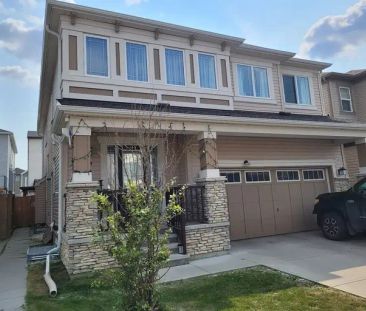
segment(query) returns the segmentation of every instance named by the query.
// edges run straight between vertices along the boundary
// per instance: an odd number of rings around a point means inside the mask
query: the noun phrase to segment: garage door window
[[[241,183],[241,176],[240,172],[236,171],[238,172],[220,172],[220,175],[224,177],[226,177],[226,183]]]
[[[282,182],[299,181],[300,179],[300,175],[298,170],[278,170],[276,173],[278,182]]]
[[[303,170],[303,179],[306,181],[310,181],[323,180],[325,179],[324,174],[324,170],[319,170],[320,169],[316,170]]]
[[[270,173],[270,171],[246,171],[245,174],[245,179],[246,183],[258,183],[267,182],[271,182]]]

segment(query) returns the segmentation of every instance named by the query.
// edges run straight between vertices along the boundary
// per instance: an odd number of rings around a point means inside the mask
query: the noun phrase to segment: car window
[[[357,192],[366,192],[366,180],[361,182],[357,184],[356,183],[354,190]]]

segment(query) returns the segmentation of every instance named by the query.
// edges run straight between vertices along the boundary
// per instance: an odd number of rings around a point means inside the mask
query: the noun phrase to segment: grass
[[[337,290],[326,287],[289,275],[263,267],[257,267],[211,276],[200,277],[188,280],[168,283],[160,285],[161,300],[164,310],[210,310],[269,310],[274,311],[279,310],[283,311],[288,310],[366,310],[366,300]],[[95,289],[91,287],[91,283],[98,275],[91,275],[70,279],[61,263],[52,265],[52,275],[58,286],[59,295],[55,298],[49,298],[46,285],[43,280],[43,265],[33,265],[29,267],[27,283],[26,310],[51,310],[55,311],[62,310],[113,310],[119,296],[116,290],[107,287]]]

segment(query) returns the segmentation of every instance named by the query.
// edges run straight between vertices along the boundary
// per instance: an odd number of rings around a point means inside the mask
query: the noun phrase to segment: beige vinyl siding
[[[359,114],[358,107],[355,107],[355,91],[352,87],[352,84],[346,81],[336,80],[331,80],[326,83],[327,87],[324,87],[324,90],[328,93],[325,93],[324,100],[327,101],[326,106],[331,106],[332,112],[332,116],[336,119],[346,121],[357,121],[357,115]],[[351,96],[352,100],[353,112],[346,112],[342,111],[341,101],[340,97],[339,88],[342,87],[349,87],[351,90]]]
[[[217,145],[219,162],[221,160],[277,160],[317,160],[334,159],[340,156],[340,146],[332,143],[330,140],[293,139],[281,138],[238,137],[229,136],[219,136]]]
[[[352,98],[353,102],[354,111],[357,116],[358,120],[362,122],[366,122],[366,79],[363,80],[355,84],[354,85],[351,91]]]
[[[323,101],[324,103],[324,112],[325,114],[331,116],[329,117],[334,117],[332,105],[332,102],[330,92],[330,85],[329,81],[325,81],[327,82],[322,82]]]
[[[349,175],[350,181],[351,185],[352,184],[356,183],[359,178],[357,176],[359,173],[359,161],[358,154],[357,145],[356,145],[348,147],[344,147],[344,154],[346,163],[346,167]]]

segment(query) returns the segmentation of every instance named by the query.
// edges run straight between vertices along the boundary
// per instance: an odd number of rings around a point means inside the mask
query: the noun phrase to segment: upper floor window
[[[245,96],[260,97],[269,98],[269,90],[268,83],[267,68],[256,67],[245,65],[237,65],[237,69],[239,89],[239,94]]]
[[[108,76],[108,42],[106,38],[103,38],[91,36],[86,36],[85,40],[86,50],[86,73],[89,75],[103,76],[106,77]]]
[[[127,80],[143,81],[148,82],[147,56],[146,45],[134,43],[126,42],[126,51],[127,73]]]
[[[352,112],[352,105],[351,92],[349,87],[340,87],[339,89],[341,101],[341,105],[342,111],[347,112]]]
[[[291,104],[307,105],[311,105],[311,98],[310,89],[309,78],[305,76],[283,75],[283,81],[285,98],[285,102]]]
[[[203,54],[198,54],[199,69],[200,81],[200,86],[204,88],[211,88],[215,89],[217,88],[216,79],[215,58],[213,55]]]
[[[168,84],[179,85],[185,85],[184,65],[183,58],[183,51],[171,49],[165,49],[166,69],[167,82]]]

